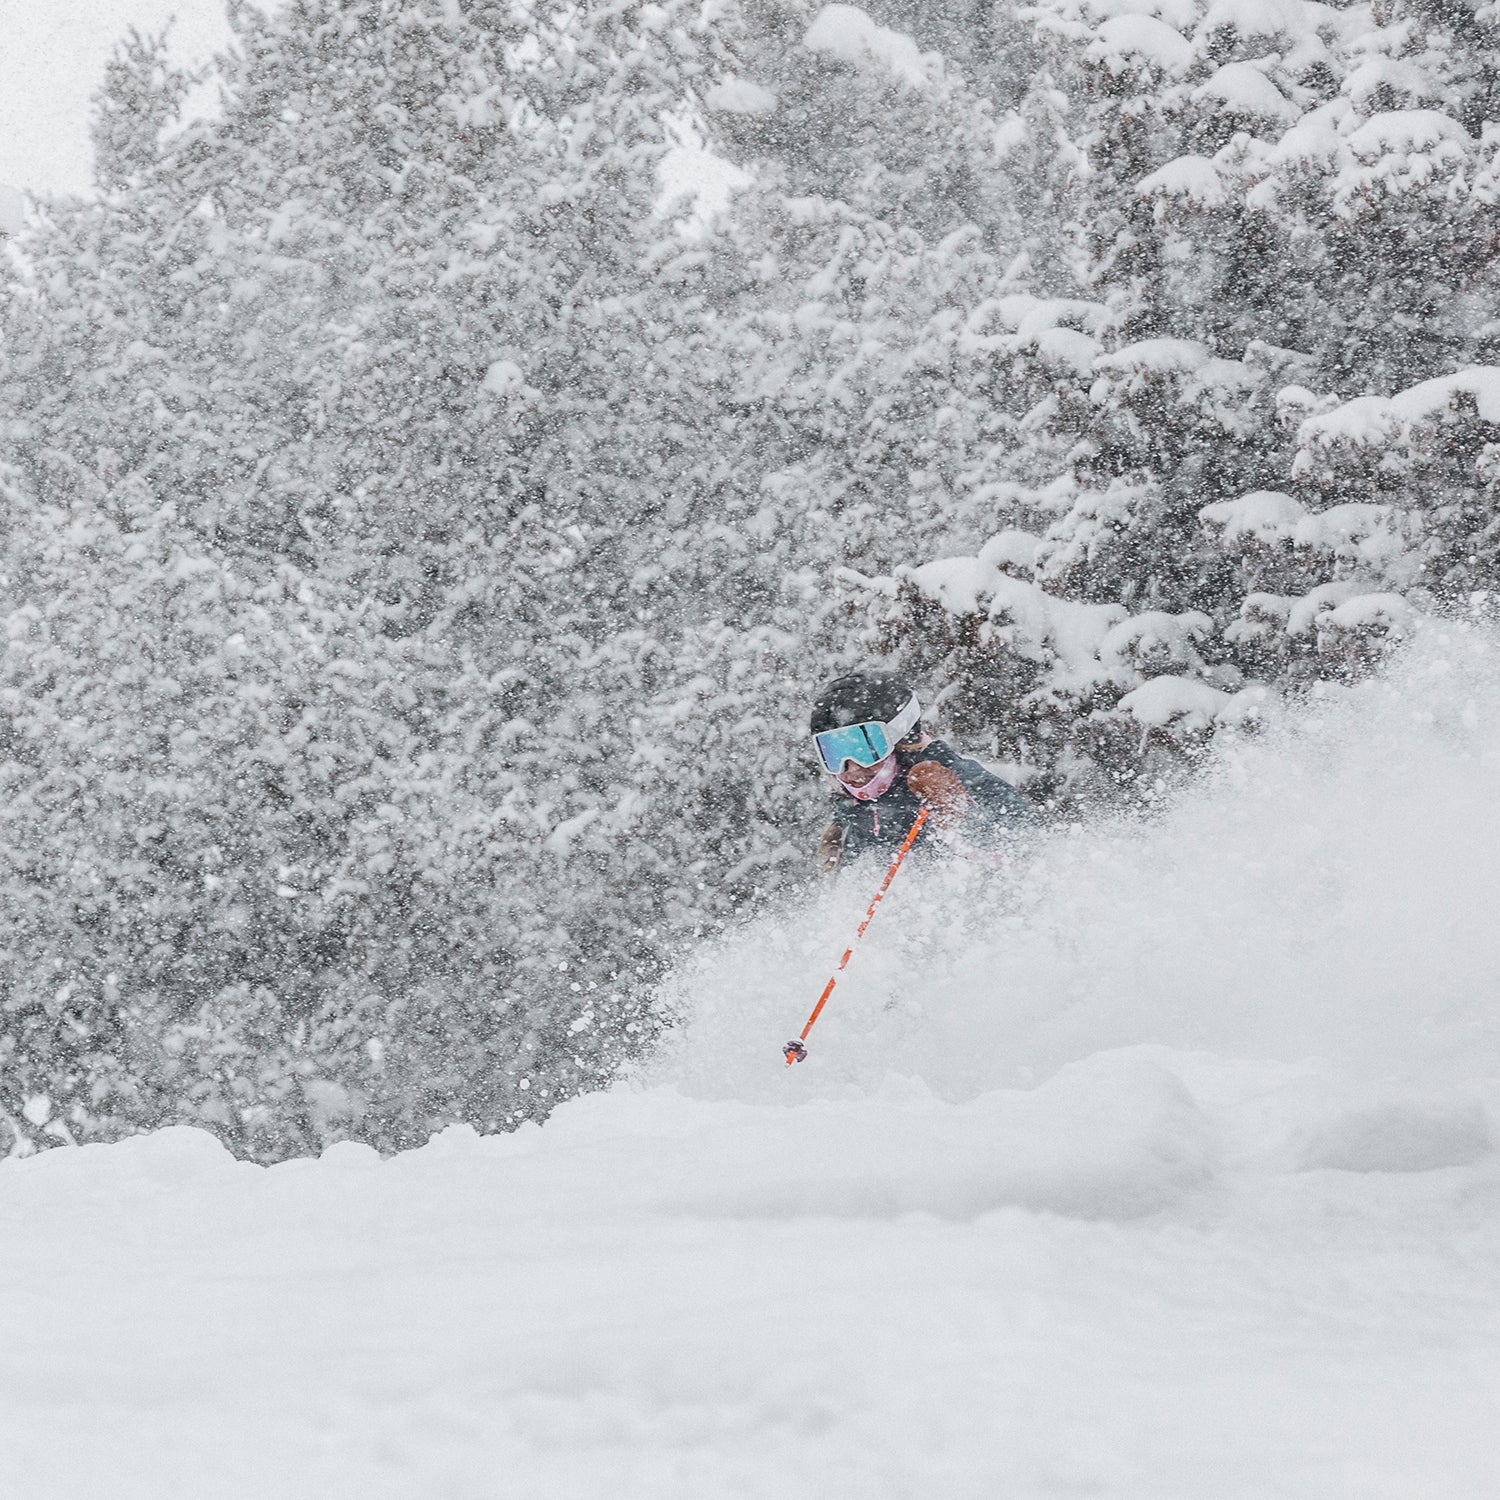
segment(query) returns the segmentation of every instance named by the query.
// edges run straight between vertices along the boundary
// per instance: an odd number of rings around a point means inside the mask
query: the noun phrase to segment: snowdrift
[[[794,1070],[780,1061],[869,896],[858,879],[768,914],[692,956],[661,996],[679,1024],[639,1076],[502,1138],[456,1128],[387,1162],[355,1144],[266,1170],[234,1161],[211,1137],[183,1130],[0,1165],[1,1493],[243,1497],[776,1496],[1464,1497],[1500,1487],[1494,1416],[1500,1397],[1500,939],[1490,913],[1500,878],[1500,673],[1488,633],[1428,626],[1390,677],[1327,697],[1223,753],[1204,781],[1145,820],[1053,830],[998,871],[957,863],[903,873]]]

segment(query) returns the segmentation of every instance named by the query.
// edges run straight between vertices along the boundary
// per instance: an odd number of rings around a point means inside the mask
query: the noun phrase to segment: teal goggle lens
[[[825,730],[813,736],[822,765],[830,774],[837,775],[850,760],[864,768],[872,767],[890,755],[892,748],[887,726],[879,721]]]

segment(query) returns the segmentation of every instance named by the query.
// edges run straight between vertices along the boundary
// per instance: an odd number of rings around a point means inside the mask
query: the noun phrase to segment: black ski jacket
[[[917,751],[896,750],[898,774],[890,789],[873,801],[861,801],[841,791],[834,794],[832,814],[843,844],[837,862],[842,865],[874,851],[892,860],[922,807],[922,800],[907,786],[907,773],[920,762],[933,761],[955,772],[975,803],[961,824],[963,834],[982,844],[990,842],[994,833],[1033,825],[1037,819],[1036,808],[1020,791],[973,760],[958,755],[942,741],[934,739]],[[926,831],[917,846],[927,843]]]

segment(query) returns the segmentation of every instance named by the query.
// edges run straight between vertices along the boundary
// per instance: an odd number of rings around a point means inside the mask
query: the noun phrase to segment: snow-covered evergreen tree
[[[495,1124],[545,1110],[638,1046],[639,987],[670,938],[654,840],[630,835],[650,804],[654,778],[632,759],[632,714],[649,696],[678,625],[670,609],[621,629],[662,550],[656,519],[691,451],[674,339],[669,268],[681,246],[655,207],[666,107],[684,95],[700,25],[664,8],[599,5],[549,20],[496,8],[307,0],[268,15],[237,9],[241,55],[226,66],[221,120],[173,130],[179,85],[148,46],[126,46],[100,103],[101,141],[123,117],[151,122],[108,153],[98,202],[54,205],[5,296],[7,441],[14,463],[10,617],[45,667],[14,653],[13,838],[18,857],[78,848],[66,875],[28,873],[21,1010],[38,1007],[31,1087],[67,1103],[84,1133],[187,1113],[271,1154],[347,1129],[396,1142],[458,1116]],[[58,1075],[67,1017],[26,988],[56,960],[69,969],[89,1037],[138,1016],[130,1064]],[[41,745],[60,732],[88,743],[74,781],[49,769]],[[112,797],[84,789],[101,742],[131,771]],[[40,893],[90,881],[87,917]],[[74,551],[53,557],[44,538],[61,529]]]
[[[1491,498],[1492,387],[1495,222],[1492,21],[1418,5],[1284,6],[1262,13],[1228,5],[1103,7],[1053,0],[1028,10],[1064,100],[1062,157],[1077,149],[1066,216],[1073,229],[1076,309],[1031,315],[1060,329],[1077,360],[1019,417],[1012,485],[996,488],[989,545],[966,561],[921,567],[885,584],[877,612],[895,649],[952,680],[952,700],[968,733],[995,735],[997,752],[1039,764],[1053,784],[1085,785],[1098,769],[1131,781],[1253,710],[1266,688],[1360,667],[1403,630],[1400,595],[1439,596],[1493,580],[1485,517]]]

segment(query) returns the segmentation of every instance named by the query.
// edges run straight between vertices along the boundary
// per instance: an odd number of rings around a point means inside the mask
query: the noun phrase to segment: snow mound
[[[25,1169],[6,1178],[6,1197],[21,1204],[33,1197],[45,1199],[60,1193],[76,1196],[102,1191],[118,1198],[181,1192],[230,1176],[257,1175],[257,1168],[237,1161],[215,1137],[198,1129],[171,1127],[109,1145],[88,1145],[71,1149],[49,1150],[25,1160]]]
[[[1323,1168],[1357,1172],[1421,1172],[1472,1165],[1496,1149],[1495,1131],[1486,1110],[1476,1102],[1414,1102],[1400,1098],[1347,1111],[1309,1131],[1301,1144],[1301,1166],[1307,1170]]]
[[[860,1099],[810,1100],[789,1108],[728,1102],[696,1103],[673,1090],[655,1089],[604,1104],[588,1100],[563,1107],[544,1131],[532,1164],[549,1174],[553,1152],[576,1153],[584,1142],[597,1154],[604,1139],[613,1162],[592,1202],[625,1210],[721,1217],[889,1217],[918,1212],[965,1220],[1009,1206],[1088,1219],[1131,1218],[1164,1210],[1213,1178],[1213,1128],[1177,1077],[1158,1061],[1108,1053],[1062,1070],[1038,1089],[989,1092],[954,1106],[915,1086],[889,1088]],[[775,1065],[774,1047],[762,1055]]]

